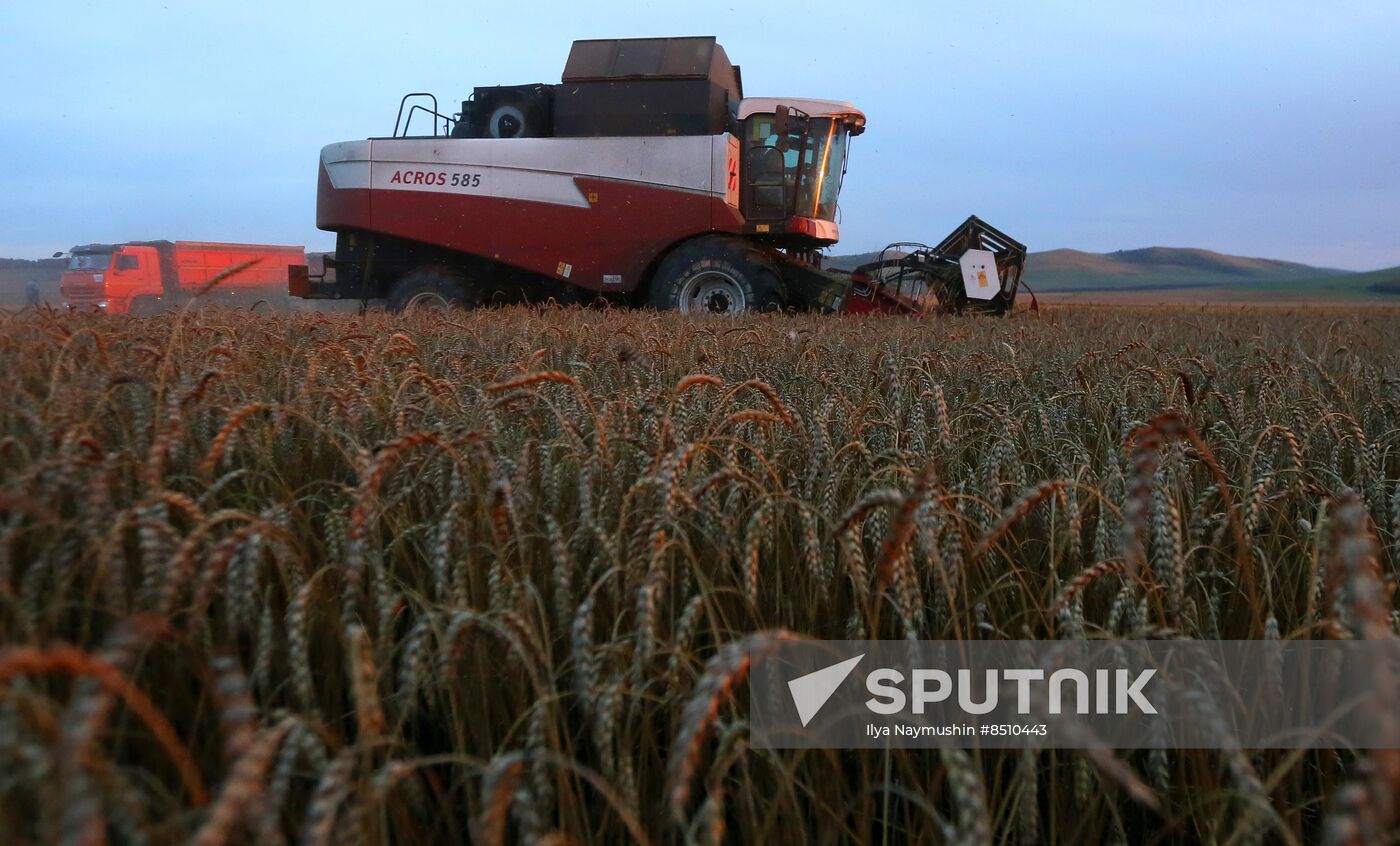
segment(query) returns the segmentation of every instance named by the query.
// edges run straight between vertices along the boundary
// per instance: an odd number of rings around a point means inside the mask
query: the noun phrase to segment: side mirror
[[[56,259],[64,257],[63,256],[64,252],[60,251],[53,253],[52,258]]]

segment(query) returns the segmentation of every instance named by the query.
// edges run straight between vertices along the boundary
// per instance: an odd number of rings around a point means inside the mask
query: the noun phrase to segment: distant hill
[[[1059,249],[1029,254],[1025,279],[1037,293],[1108,291],[1145,291],[1203,287],[1262,288],[1328,279],[1345,279],[1355,275],[1346,271],[1277,260],[1232,256],[1201,249],[1155,247],[1105,253],[1093,253],[1070,249]],[[875,259],[879,253],[867,253],[831,258],[829,265],[847,269]]]
[[[1234,256],[1201,249],[1156,247],[1100,254],[1062,248],[1028,256],[1026,278],[1036,291],[1145,290],[1192,287],[1255,287],[1347,275],[1346,271],[1277,260]]]
[[[1400,266],[1375,271],[1326,276],[1280,283],[1272,286],[1279,294],[1302,296],[1306,294],[1353,297],[1400,297]]]
[[[874,261],[879,257],[880,251],[863,253],[827,256],[824,263],[825,268],[840,270],[852,270],[861,265]]]

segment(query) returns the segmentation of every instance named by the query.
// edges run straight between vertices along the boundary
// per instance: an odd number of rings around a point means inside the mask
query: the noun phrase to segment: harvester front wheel
[[[430,266],[416,269],[407,273],[396,282],[390,291],[387,300],[388,311],[401,312],[423,310],[441,311],[456,308],[470,308],[475,304],[465,279],[454,270],[441,266]]]
[[[679,311],[686,314],[736,314],[748,312],[780,310],[786,306],[785,292],[777,269],[762,251],[739,239],[729,238],[702,238],[681,246],[663,260],[650,286],[651,305],[658,309]]]

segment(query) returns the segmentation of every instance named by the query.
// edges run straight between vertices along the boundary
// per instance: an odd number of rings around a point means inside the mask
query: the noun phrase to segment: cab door
[[[792,216],[800,158],[805,142],[807,119],[803,113],[780,106],[776,113],[763,113],[751,115],[745,120],[742,163],[743,191],[741,207],[746,219],[751,222],[782,222]]]
[[[143,296],[160,297],[163,293],[160,281],[158,256],[152,247],[128,246],[121,248],[114,257],[108,284],[108,299],[128,301]]]

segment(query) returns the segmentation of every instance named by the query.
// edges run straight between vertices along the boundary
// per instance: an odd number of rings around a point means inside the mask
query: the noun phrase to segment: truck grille
[[[79,306],[92,306],[105,301],[105,284],[83,279],[82,281],[65,281],[60,288],[60,294],[63,300],[70,305]]]

